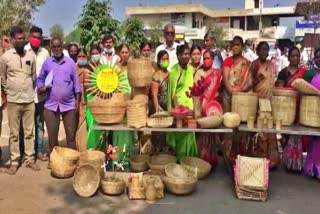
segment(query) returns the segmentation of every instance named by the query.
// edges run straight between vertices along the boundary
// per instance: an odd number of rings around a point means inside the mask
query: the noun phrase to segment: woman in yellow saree
[[[174,108],[180,105],[184,106],[192,110],[193,108],[193,104],[192,99],[187,96],[186,93],[193,84],[193,67],[188,64],[190,59],[190,51],[189,47],[185,45],[182,45],[177,47],[177,55],[179,63],[174,66],[171,70],[169,75],[168,96],[168,111],[170,111]],[[198,151],[197,147],[194,133],[167,133],[167,142],[174,150],[179,161],[182,157],[189,156],[198,156]]]

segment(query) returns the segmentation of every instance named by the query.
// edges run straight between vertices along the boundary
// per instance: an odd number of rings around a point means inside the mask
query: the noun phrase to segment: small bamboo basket
[[[320,97],[318,96],[303,96],[301,97],[300,106],[300,111],[299,118],[300,124],[307,126],[314,127],[320,127]]]
[[[184,179],[182,178],[187,178],[189,177],[189,173],[187,169],[183,166],[176,163],[170,163],[165,166],[165,173],[168,177],[175,178],[179,178]]]
[[[149,179],[153,179],[155,180],[155,184],[157,199],[161,199],[164,198],[164,185],[161,179],[161,176],[153,175],[143,175],[143,184],[146,189],[147,185],[147,180]]]
[[[152,78],[154,71],[151,60],[137,59],[130,59],[128,62],[127,70],[128,74],[128,78],[129,82],[132,87],[143,87],[150,86],[152,82]]]
[[[125,189],[126,185],[124,180],[119,178],[114,178],[114,181],[112,177],[108,177],[101,180],[101,188],[103,193],[109,195],[119,195],[123,193]]]
[[[117,124],[122,123],[125,115],[126,109],[126,105],[123,103],[114,103],[109,100],[104,100],[102,99],[100,100],[97,99],[92,101],[88,102],[89,107],[92,114],[92,115],[97,122],[103,124]]]
[[[175,178],[164,176],[163,175],[162,179],[165,185],[166,190],[171,193],[178,195],[186,195],[191,193],[196,189],[197,183],[197,179],[194,177],[182,178],[184,179],[179,178]]]
[[[171,126],[172,126],[174,119],[173,117],[156,117],[154,118],[148,118],[147,120],[147,124],[149,127],[160,128],[167,128]]]
[[[141,154],[131,158],[130,161],[130,165],[131,171],[136,172],[143,172],[148,170],[149,168],[147,163],[150,159],[150,156]]]
[[[197,122],[201,128],[205,129],[216,128],[220,127],[223,121],[223,114],[219,113],[215,113],[215,114],[210,116],[201,118],[197,120]]]
[[[100,151],[89,150],[80,154],[79,164],[80,166],[85,164],[89,164],[95,167],[99,173],[102,179],[104,176],[104,171],[102,167],[104,165],[105,159],[105,155],[104,153]]]
[[[277,90],[273,90],[273,94],[271,103],[272,105],[272,113],[274,121],[280,120],[282,121],[282,125],[286,125],[288,126],[293,124],[295,120],[296,114],[297,93],[297,92],[291,90],[287,90],[275,89]]]
[[[256,117],[258,104],[258,98],[256,93],[248,92],[250,93],[237,92],[232,94],[232,112],[235,112],[239,114],[242,122],[246,122],[247,121],[249,117]]]
[[[131,100],[133,101],[128,101],[127,110],[127,123],[128,127],[139,128],[145,127],[147,123],[147,113],[146,104],[142,102]]]

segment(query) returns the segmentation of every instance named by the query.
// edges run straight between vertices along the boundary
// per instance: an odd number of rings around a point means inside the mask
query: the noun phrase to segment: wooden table
[[[240,131],[251,132],[255,132],[260,133],[258,132],[269,133],[281,134],[296,135],[301,135],[316,136],[320,136],[320,128],[314,128],[302,126],[282,126],[280,130],[275,129],[264,129],[252,128],[248,128],[246,124],[241,124],[239,128],[237,129]]]
[[[202,129],[182,128],[154,128],[146,127],[138,129],[133,128],[129,128],[124,125],[121,124],[117,125],[100,125],[102,124],[91,127],[94,130],[115,131],[140,131],[159,132],[189,132],[208,133],[232,133],[233,131],[233,129],[222,127],[221,127],[217,129]]]

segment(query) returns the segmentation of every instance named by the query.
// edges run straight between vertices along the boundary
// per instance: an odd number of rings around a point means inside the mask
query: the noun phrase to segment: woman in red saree
[[[246,59],[242,56],[242,52],[244,47],[244,43],[242,38],[238,36],[234,36],[231,46],[233,52],[233,56],[226,59],[223,64],[223,81],[224,87],[221,94],[224,112],[231,112],[231,99],[232,93],[237,92],[249,92],[252,88],[252,82],[250,70],[251,66],[251,62]],[[233,165],[236,157],[239,153],[242,154],[240,151],[240,145],[246,145],[248,141],[248,135],[243,133],[236,132],[235,134],[228,134],[224,135],[224,143],[223,145],[224,149],[224,153],[227,158],[229,163]]]
[[[250,72],[251,62],[246,59],[242,56],[242,53],[244,45],[243,39],[239,36],[235,36],[231,44],[232,46],[233,56],[226,59],[223,64],[223,77],[224,89],[222,93],[223,108],[224,112],[231,112],[231,97],[233,92],[246,92],[252,89],[252,84]]]
[[[290,136],[283,136],[284,149],[283,154],[283,163],[287,170],[301,172],[303,165],[303,158],[302,154],[303,150],[303,146],[302,142],[304,136],[292,135]],[[293,89],[292,84],[295,80],[299,78],[303,78],[306,72],[305,68],[299,66],[300,58],[300,52],[298,48],[294,47],[289,50],[288,58],[290,63],[288,67],[284,68],[279,74],[276,83],[276,87],[283,87]]]
[[[219,102],[219,89],[220,83],[222,79],[222,72],[220,69],[216,69],[212,67],[214,60],[214,54],[211,50],[206,50],[203,55],[203,65],[195,74],[194,81],[195,79],[195,84],[201,82],[201,83],[205,89],[204,93],[201,95],[202,105],[202,111],[204,116],[209,116],[210,112],[210,105],[214,102]],[[197,140],[198,150],[201,158],[211,164],[213,169],[214,169],[218,162],[217,154],[216,149],[220,142],[219,135],[215,134],[202,133],[197,135]]]
[[[269,44],[263,41],[259,43],[256,50],[259,58],[254,61],[251,68],[252,75],[253,91],[258,94],[258,98],[269,99],[271,103],[272,91],[275,81],[275,68],[270,60],[267,60],[269,53]],[[252,139],[253,146],[252,148],[251,155],[256,157],[267,158],[269,159],[271,168],[277,166],[279,159],[278,146],[277,141],[276,134],[268,133],[257,133]]]

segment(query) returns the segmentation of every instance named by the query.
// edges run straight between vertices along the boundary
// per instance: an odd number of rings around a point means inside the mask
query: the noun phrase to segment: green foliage
[[[58,24],[53,25],[49,30],[51,38],[52,37],[59,37],[63,39],[64,38],[64,34],[62,26]]]
[[[149,39],[153,47],[154,48],[155,48],[161,44],[161,40],[163,32],[162,26],[160,22],[161,21],[157,22],[156,22],[151,25],[151,28],[148,35]]]
[[[81,30],[77,28],[75,29],[66,36],[64,40],[65,40],[66,43],[75,43],[80,44],[80,42]]]
[[[0,3],[0,34],[7,34],[10,30],[12,26],[18,25],[22,27],[26,30],[30,29],[31,23],[32,15],[41,5],[45,3],[45,0],[1,0]]]
[[[224,39],[226,35],[226,32],[225,32],[223,27],[215,24],[208,26],[208,31],[206,32],[213,32],[217,40],[217,47],[221,48],[225,48],[225,41]]]
[[[119,28],[119,21],[112,18],[110,14],[112,10],[110,0],[88,0],[86,4],[83,6],[83,10],[77,25],[81,32],[80,39],[80,44],[88,50],[93,44],[99,44],[99,38],[101,34],[109,34],[114,36],[116,42],[120,40],[119,35],[117,32]]]
[[[131,50],[132,53],[134,57],[138,57],[139,55],[139,49],[141,42],[145,41],[146,39],[145,37],[143,23],[139,20],[135,18],[130,18],[125,21],[123,25],[124,33],[125,40]]]

